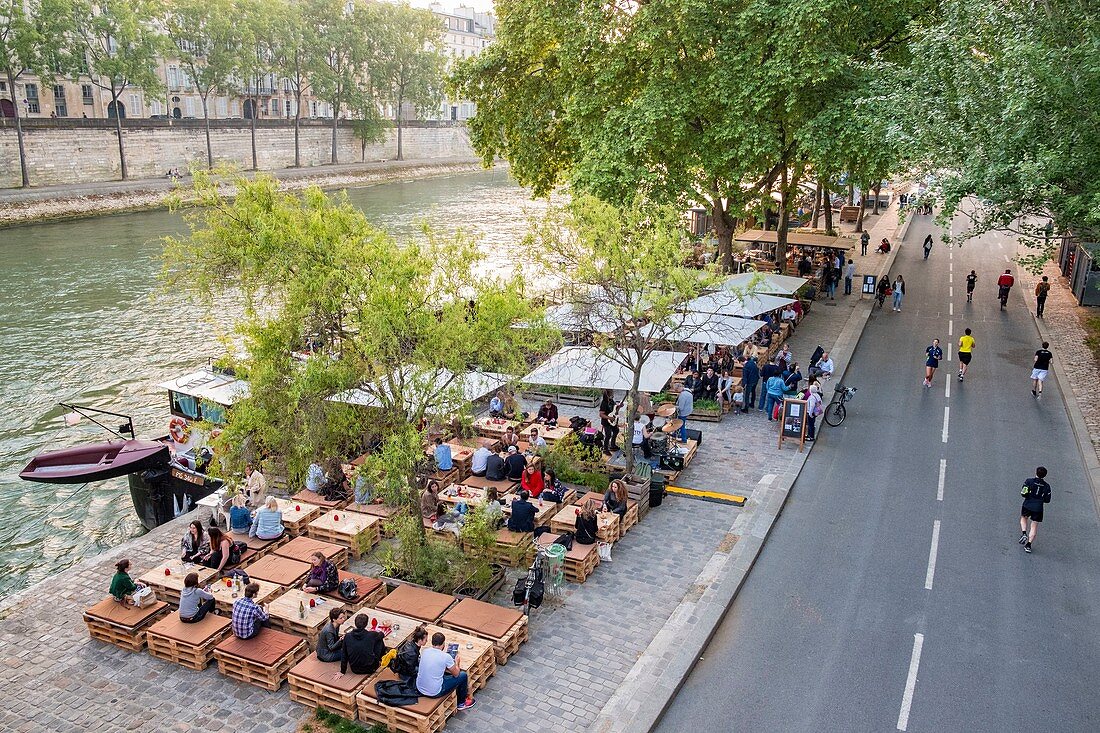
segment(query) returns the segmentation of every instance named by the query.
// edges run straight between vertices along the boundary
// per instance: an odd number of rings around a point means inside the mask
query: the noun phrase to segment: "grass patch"
[[[1100,361],[1100,316],[1090,316],[1082,318],[1082,324],[1086,333],[1085,339],[1085,343],[1096,360]]]
[[[389,729],[384,725],[376,724],[366,727],[322,708],[318,708],[313,718],[305,721],[299,729],[300,733],[389,733]]]

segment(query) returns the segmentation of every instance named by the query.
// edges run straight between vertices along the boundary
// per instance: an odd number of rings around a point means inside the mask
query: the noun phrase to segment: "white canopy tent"
[[[239,400],[249,396],[250,388],[248,382],[227,374],[215,371],[210,368],[204,368],[173,380],[159,384],[159,388],[226,406],[230,406]]]
[[[706,314],[730,316],[741,318],[753,318],[759,315],[773,311],[795,302],[793,298],[762,294],[753,294],[747,295],[742,299],[735,293],[724,291],[699,296],[684,305],[687,310]]]
[[[689,312],[681,325],[671,328],[660,328],[651,324],[645,331],[646,337],[650,339],[659,338],[667,341],[712,344],[719,346],[738,346],[764,326],[764,322],[751,319],[720,315],[710,315],[698,312]]]
[[[620,325],[611,317],[610,308],[597,306],[587,311],[572,303],[565,303],[546,308],[546,320],[564,332],[578,332],[589,331],[608,334],[616,331]]]
[[[553,386],[620,390],[630,390],[633,383],[633,376],[628,369],[594,347],[565,347],[521,380],[530,384]],[[656,351],[650,354],[643,368],[638,389],[647,392],[660,392],[688,355],[680,352]]]
[[[754,293],[790,296],[809,281],[804,278],[769,273],[745,272],[731,277],[722,284],[722,290],[738,290],[745,291],[750,290]]]
[[[456,378],[453,372],[445,369],[430,372],[416,373],[406,367],[400,376],[406,384],[406,407],[412,409],[429,400],[433,401],[432,407],[443,412],[452,411],[462,406],[460,402],[472,402],[504,386],[508,381],[508,377],[499,373],[474,371]],[[389,388],[385,385],[376,385],[369,388],[356,388],[331,396],[329,400],[371,407],[382,406],[376,394]],[[461,390],[461,399],[455,399],[455,387]]]

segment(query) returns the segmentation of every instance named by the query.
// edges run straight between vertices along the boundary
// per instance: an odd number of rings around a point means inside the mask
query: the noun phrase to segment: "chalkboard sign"
[[[861,293],[874,295],[876,292],[876,287],[877,283],[875,275],[863,275],[863,283]]]
[[[784,399],[780,419],[780,425],[779,448],[782,448],[783,440],[787,438],[799,441],[799,451],[803,449],[805,439],[807,402],[803,400],[791,399]]]

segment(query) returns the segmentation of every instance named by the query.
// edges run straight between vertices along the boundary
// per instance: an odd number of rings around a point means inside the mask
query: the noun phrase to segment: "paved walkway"
[[[503,730],[555,733],[586,730],[615,693],[647,696],[646,687],[631,687],[627,680],[636,663],[686,600],[705,597],[707,570],[716,551],[728,552],[738,540],[732,528],[756,523],[749,512],[726,505],[670,496],[614,547],[614,561],[602,565],[584,585],[568,585],[563,597],[550,599],[531,616],[531,639],[480,694],[478,707],[449,721],[448,731]],[[0,604],[0,697],[13,702],[0,710],[0,729],[22,731],[58,730],[94,726],[105,733],[126,730],[227,730],[260,732],[293,730],[308,711],[289,700],[286,690],[270,693],[223,678],[213,667],[199,674],[142,654],[130,654],[87,638],[80,611],[103,597],[116,559],[131,557],[138,572],[175,553],[188,516],[47,580]],[[759,413],[728,417],[720,423],[697,423],[704,431],[703,449],[678,482],[684,485],[750,494],[763,479],[766,485],[804,458],[793,448],[776,451],[774,426]],[[839,296],[835,306],[818,301],[790,341],[797,356],[804,361],[818,343],[831,346],[846,325],[855,305]],[[510,588],[519,572],[513,571],[496,601],[510,606]],[[776,514],[781,506],[769,498],[762,509]],[[886,213],[881,225],[893,226]]]

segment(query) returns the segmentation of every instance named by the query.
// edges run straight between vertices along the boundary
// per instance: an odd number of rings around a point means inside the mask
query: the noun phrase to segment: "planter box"
[[[646,517],[650,507],[650,498],[651,480],[649,474],[643,479],[636,475],[631,475],[624,478],[629,498],[637,502],[638,510],[638,520],[640,521]],[[649,466],[645,464],[644,468],[649,472]]]
[[[502,565],[496,564],[491,564],[493,574],[488,584],[484,587],[480,589],[464,588],[460,588],[454,592],[455,597],[460,599],[467,598],[483,601],[489,601],[496,592],[503,586],[505,579],[505,569]]]
[[[688,418],[690,420],[710,422],[720,422],[722,418],[723,414],[721,410],[703,410],[696,408]]]

